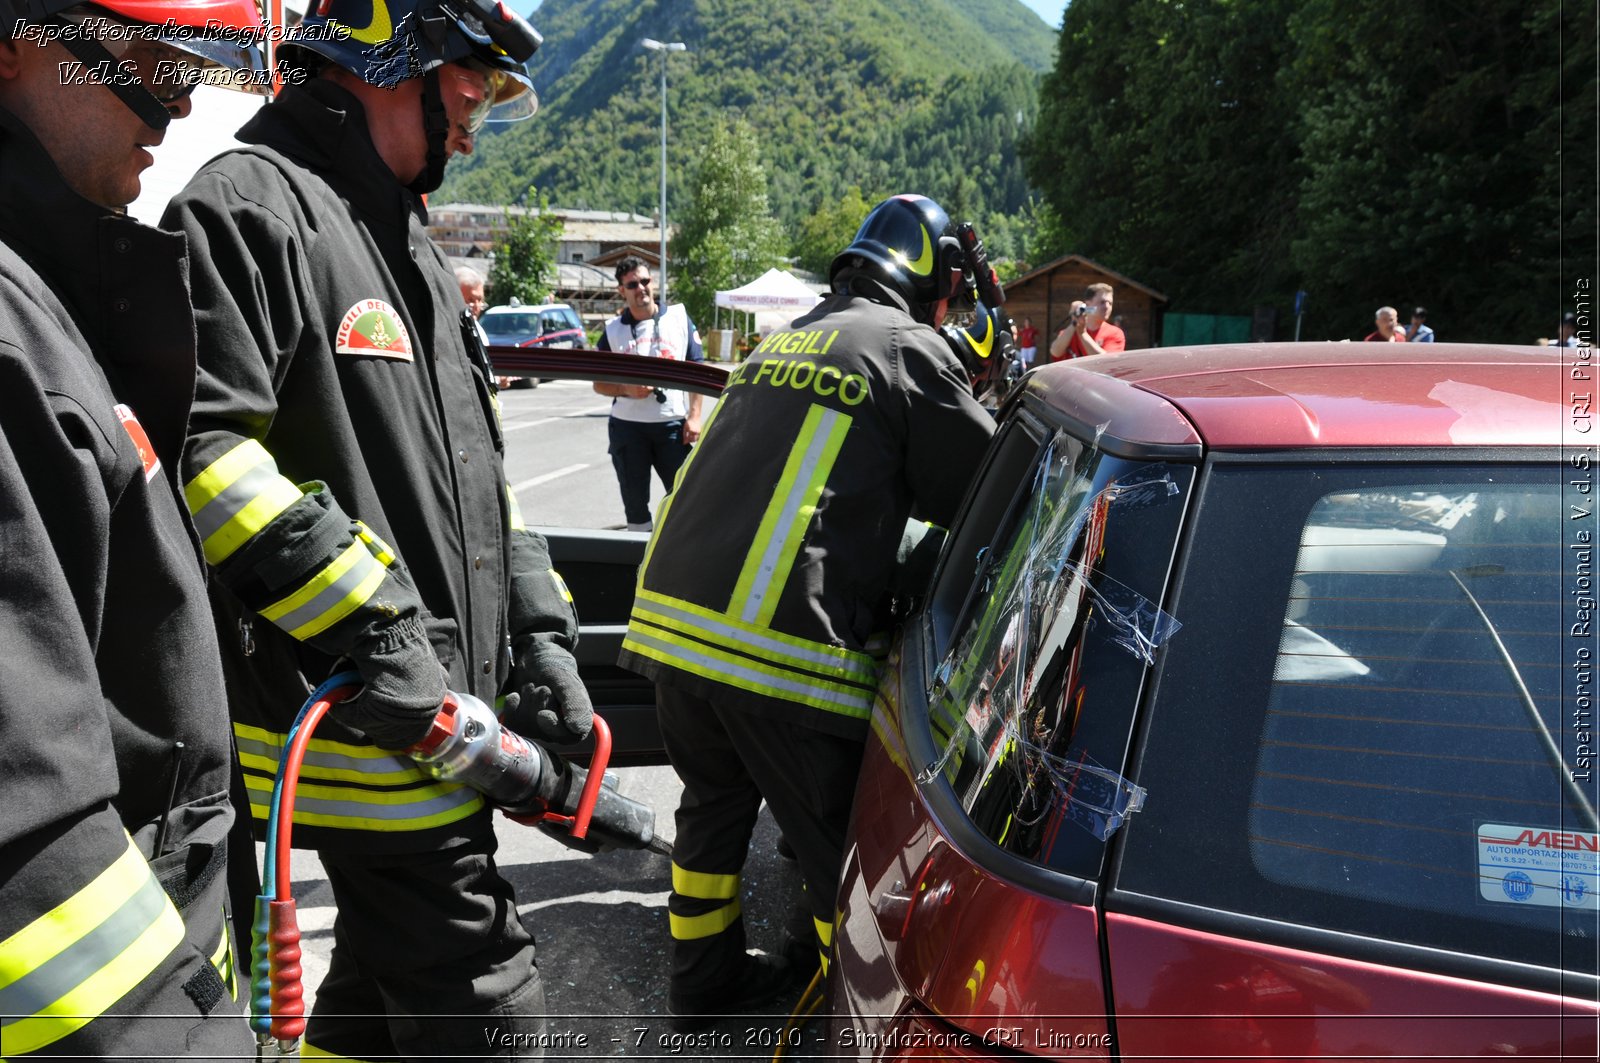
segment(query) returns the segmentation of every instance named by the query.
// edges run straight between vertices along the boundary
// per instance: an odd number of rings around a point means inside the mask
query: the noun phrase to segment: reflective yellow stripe
[[[309,1041],[305,1041],[300,1054],[302,1058],[320,1058],[351,1061],[351,1063],[369,1063],[359,1057],[351,1057],[337,1054],[318,1047]]]
[[[818,502],[853,420],[847,414],[813,404],[791,449],[738,578],[727,611],[745,621],[764,626],[771,621]]]
[[[690,640],[665,629],[654,627],[635,618],[629,626],[622,648],[668,665],[733,687],[863,720],[869,717],[873,693],[870,688],[837,683],[811,675],[786,669]]]
[[[802,668],[844,681],[870,685],[875,684],[881,663],[871,655],[786,634],[767,627],[745,623],[737,618],[655,592],[642,589],[637,593],[633,616],[647,623],[776,664]]]
[[[332,562],[294,593],[260,611],[260,615],[277,625],[298,640],[311,638],[347,617],[372,597],[388,573],[363,543],[358,541],[351,544]]]
[[[560,574],[553,568],[548,570],[559,594],[564,601],[571,604],[573,600],[571,593]]]
[[[671,936],[680,941],[695,940],[713,936],[724,931],[741,916],[740,902],[736,899],[712,912],[696,916],[683,916],[669,912],[669,924]]]
[[[834,923],[820,920],[814,917],[813,921],[819,941],[824,948],[831,947],[834,931]]]
[[[246,440],[228,451],[185,485],[185,502],[201,538],[206,559],[213,566],[225,560],[301,497],[302,492],[295,484],[278,474],[274,460],[258,441]]]
[[[209,959],[211,963],[221,977],[233,1000],[238,1000],[238,990],[232,953],[228,931],[226,910],[224,909],[221,936],[217,948]]]
[[[0,1017],[0,1042],[8,1054],[28,1053],[51,1044],[92,1022],[153,972],[184,941],[184,922],[150,870],[149,864],[129,837],[127,849],[99,876],[61,903],[0,943]]]
[[[294,822],[298,825],[392,833],[427,829],[460,821],[484,806],[482,795],[458,784],[442,783],[400,790],[374,791],[352,787],[309,785],[302,781],[297,791]],[[268,819],[272,781],[246,772],[244,778],[254,819]]]
[[[301,772],[302,779],[357,783],[368,786],[433,785],[433,779],[421,770],[410,758],[384,751],[370,745],[355,745],[329,740],[313,738],[309,744]],[[271,775],[276,775],[287,736],[236,722],[233,726],[241,765]]]
[[[681,895],[698,899],[715,900],[729,900],[739,895],[740,874],[720,874],[691,871],[672,863],[672,889]]]
[[[508,482],[504,487],[508,501],[509,524],[510,530],[517,531],[525,530],[525,525],[520,506]]]
[[[358,536],[368,546],[370,551],[379,562],[386,567],[391,567],[397,559],[391,547],[362,521],[357,520]]]

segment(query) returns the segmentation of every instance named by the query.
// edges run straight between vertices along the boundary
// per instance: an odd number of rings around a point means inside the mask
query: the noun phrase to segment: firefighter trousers
[[[534,959],[534,940],[520,922],[512,887],[500,876],[493,858],[496,844],[490,823],[470,842],[434,852],[376,855],[320,851],[337,906],[329,971],[319,987],[306,1035],[306,1058],[331,1057],[370,1061],[423,1059],[480,1060],[541,1056],[545,1019],[544,990]]]
[[[731,989],[742,973],[746,946],[738,880],[763,798],[797,858],[824,964],[832,943],[835,899],[848,820],[863,751],[862,741],[831,735],[803,725],[773,719],[740,707],[738,691],[723,697],[704,698],[663,684],[657,686],[657,702],[665,748],[685,789],[677,812],[669,912],[673,946],[671,976],[674,993],[695,995]]]

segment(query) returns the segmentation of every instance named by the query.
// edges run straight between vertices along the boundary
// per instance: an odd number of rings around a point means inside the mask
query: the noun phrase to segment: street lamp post
[[[646,49],[661,52],[661,156],[659,221],[660,229],[660,259],[656,293],[658,304],[665,306],[667,288],[667,224],[666,201],[667,177],[667,88],[666,77],[668,52],[686,52],[686,45],[681,42],[663,42],[646,38],[641,42]]]

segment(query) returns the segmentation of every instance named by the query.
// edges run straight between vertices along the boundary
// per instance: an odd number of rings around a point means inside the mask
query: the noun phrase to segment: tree
[[[841,198],[831,202],[826,198],[820,201],[812,214],[802,219],[793,249],[795,261],[799,268],[826,277],[833,258],[849,245],[871,206],[864,198],[859,186],[851,186]]]
[[[555,279],[559,240],[562,232],[561,220],[549,213],[547,197],[531,186],[523,198],[524,203],[537,203],[536,207],[524,212],[506,212],[507,234],[496,247],[488,281],[491,299],[498,305],[509,303],[514,298],[527,305],[546,302]]]
[[[712,320],[715,291],[740,285],[783,263],[784,240],[769,208],[766,172],[760,161],[761,147],[751,127],[742,120],[718,120],[711,125],[707,144],[697,152],[699,165],[691,184],[690,204],[683,212],[679,230],[671,245],[670,295],[685,304],[693,320],[704,325]]]
[[[1129,4],[1121,0],[1075,0],[1065,12],[1056,75],[1043,80],[1038,123],[1024,146],[1028,172],[1050,208],[1040,243],[1055,253],[1081,253],[1173,295],[1186,310],[1247,312],[1253,304],[1287,297],[1293,286],[1287,264],[1287,244],[1294,215],[1297,151],[1291,135],[1295,102],[1278,87],[1278,74],[1291,57],[1285,22],[1296,5],[1292,0]]]
[[[1550,334],[1571,294],[1560,275],[1593,269],[1595,225],[1593,167],[1568,168],[1564,189],[1559,167],[1595,157],[1595,8],[1593,4],[1528,5],[1517,0],[1485,0],[1466,9],[1438,0],[1398,5],[1382,0],[1311,0],[1290,20],[1289,33],[1299,55],[1287,81],[1302,103],[1298,126],[1305,176],[1301,184],[1293,263],[1318,302],[1306,325],[1310,336],[1355,337],[1370,329],[1375,307],[1425,304],[1442,339],[1522,342]]]

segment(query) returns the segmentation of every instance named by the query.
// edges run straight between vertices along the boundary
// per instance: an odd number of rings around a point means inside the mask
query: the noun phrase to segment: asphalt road
[[[621,501],[607,446],[608,398],[596,394],[589,383],[577,381],[550,381],[532,389],[501,390],[502,426],[506,439],[506,473],[528,525],[620,529],[625,525]],[[652,479],[652,511],[664,492],[658,479]]]
[[[664,1018],[670,947],[666,903],[670,882],[670,860],[651,852],[613,852],[590,856],[565,847],[534,828],[497,817],[498,865],[516,889],[522,921],[536,937],[548,1008],[549,1059],[769,1059],[795,999],[783,1001],[761,1014],[724,1020],[687,1040],[673,1033]],[[562,381],[502,392],[502,422],[507,435],[507,475],[529,524],[616,529],[622,525],[621,504],[606,448],[607,401],[585,383]],[[775,951],[782,947],[784,912],[799,886],[795,865],[777,855],[778,832],[764,809],[744,872],[743,912],[750,946]],[[294,886],[303,938],[308,1005],[326,969],[335,913],[330,889],[314,852],[295,855]],[[615,769],[621,793],[656,808],[656,832],[670,840],[676,834],[672,816],[682,789],[670,766]],[[813,1023],[785,1059],[816,1058],[821,1052],[818,1023]]]

